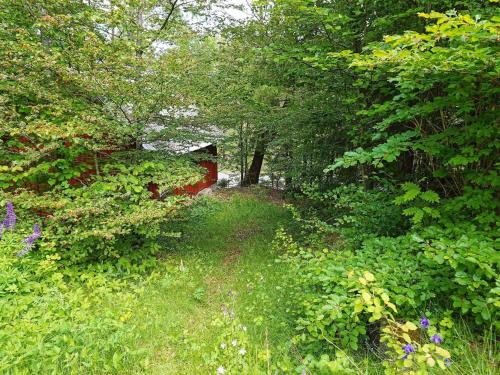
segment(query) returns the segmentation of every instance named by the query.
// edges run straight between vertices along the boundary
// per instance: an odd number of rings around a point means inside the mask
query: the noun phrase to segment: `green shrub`
[[[431,285],[450,301],[453,309],[459,313],[472,316],[477,324],[494,324],[496,329],[500,328],[500,316],[499,312],[500,304],[500,255],[498,251],[498,236],[493,232],[480,230],[473,225],[463,225],[449,228],[429,227],[413,236],[414,240],[419,244],[419,249],[424,256],[422,266],[437,271]]]
[[[358,247],[356,241],[343,241],[341,236],[332,244],[329,233],[339,230],[315,218],[303,219],[297,210],[293,209],[298,224],[308,227],[293,238],[283,230],[278,230],[274,244],[275,250],[283,254],[278,261],[290,265],[288,281],[291,290],[290,309],[295,317],[297,334],[294,340],[310,353],[323,353],[331,351],[331,345],[349,350],[368,349],[379,346],[382,333],[381,316],[366,315],[358,304],[360,292],[357,276],[368,270],[377,280],[377,285],[385,295],[381,300],[393,302],[395,319],[415,319],[426,314],[448,311],[452,317],[466,319],[479,333],[488,325],[498,330],[500,300],[498,244],[489,228],[480,230],[474,225],[447,227],[441,225],[422,227],[418,225],[406,234],[396,237],[366,236]],[[357,234],[357,231],[339,231],[344,235]],[[446,329],[449,320],[443,320],[441,329]]]
[[[307,362],[320,373],[355,373],[356,366],[349,362],[342,350],[355,351],[359,349],[361,341],[371,347],[380,347],[382,341],[386,346],[385,352],[386,358],[384,365],[388,374],[396,373],[400,370],[412,370],[424,373],[436,365],[444,369],[450,358],[450,353],[439,346],[444,336],[428,323],[422,327],[422,333],[416,333],[417,326],[410,321],[403,323],[409,317],[415,318],[414,309],[400,309],[393,303],[394,287],[385,281],[392,278],[385,272],[377,270],[377,276],[366,270],[368,265],[363,263],[363,255],[358,256],[349,251],[323,249],[319,248],[315,250],[305,248],[298,245],[282,231],[279,230],[275,244],[281,248],[285,247],[288,252],[280,260],[289,263],[292,267],[290,281],[293,285],[292,304],[296,318],[298,334],[294,340],[309,353],[322,353],[327,348],[336,348],[337,359],[331,361],[324,353],[319,361],[310,358]],[[401,289],[401,292],[408,301],[409,289]],[[404,270],[396,268],[393,280]],[[413,300],[410,304],[420,306]],[[442,323],[445,329],[447,320]]]
[[[223,179],[219,179],[217,183],[217,186],[223,188],[227,188],[229,185],[229,180],[225,178],[221,178]]]
[[[457,315],[471,316],[477,324],[493,324],[498,328],[499,291],[498,286],[498,257],[494,241],[484,234],[471,231],[454,238],[448,232],[435,229],[426,231],[426,239],[411,234],[394,238],[387,237],[366,239],[361,248],[355,251],[345,248],[330,248],[318,244],[314,247],[302,247],[282,231],[278,232],[274,246],[285,252],[280,261],[290,263],[291,269],[290,282],[294,291],[292,307],[296,316],[300,342],[318,347],[317,343],[332,341],[345,348],[358,349],[361,342],[369,342],[377,328],[353,313],[356,296],[350,276],[362,270],[371,270],[392,301],[396,304],[402,317],[417,317],[429,309],[449,309]],[[428,237],[432,233],[439,236],[435,238]]]
[[[375,190],[369,190],[357,185],[351,184],[349,185],[342,185],[326,191],[320,191],[317,185],[303,185],[303,192],[307,198],[310,205],[313,209],[314,215],[318,216],[321,220],[335,228],[359,237],[367,235],[380,235],[384,236],[402,234],[409,227],[408,222],[401,214],[403,210],[391,203],[396,198],[396,191],[390,187],[381,187]]]
[[[200,174],[185,161],[160,162],[145,161],[131,166],[120,164],[107,165],[103,169],[103,175],[95,176],[93,181],[88,185],[80,188],[56,188],[42,194],[19,189],[11,193],[3,193],[0,202],[11,200],[22,219],[20,225],[37,222],[42,226],[42,236],[36,250],[44,254],[58,254],[66,264],[79,264],[110,259],[118,259],[122,255],[139,262],[141,257],[157,250],[157,240],[161,225],[173,219],[184,198],[171,195],[162,200],[153,200],[146,186],[151,182],[158,184],[162,191],[168,191],[187,183],[196,182]]]

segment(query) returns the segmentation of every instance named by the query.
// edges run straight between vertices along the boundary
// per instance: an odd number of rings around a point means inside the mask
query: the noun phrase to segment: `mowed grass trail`
[[[288,212],[279,203],[268,197],[268,191],[260,189],[221,193],[214,197],[202,197],[190,208],[185,221],[166,229],[170,231],[178,231],[182,234],[177,241],[165,241],[157,280],[145,290],[136,310],[131,312],[135,335],[132,347],[148,354],[145,366],[147,374],[215,374],[213,353],[220,346],[221,328],[218,324],[225,314],[231,314],[248,327],[247,334],[252,347],[264,348],[270,352],[285,350],[287,340],[290,336],[289,325],[282,321],[284,314],[279,311],[284,304],[280,304],[280,281],[283,265],[273,262],[276,256],[273,252],[272,243],[276,228],[289,220]],[[248,348],[247,358],[257,354]]]

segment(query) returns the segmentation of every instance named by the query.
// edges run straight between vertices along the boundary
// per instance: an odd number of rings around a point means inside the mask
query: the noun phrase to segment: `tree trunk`
[[[246,175],[242,185],[247,186],[255,184],[258,184],[265,153],[269,141],[267,132],[265,132],[258,136],[251,164]]]
[[[243,123],[240,124],[239,135],[239,149],[240,169],[240,186],[243,183],[245,175],[245,166],[244,153],[243,132]]]

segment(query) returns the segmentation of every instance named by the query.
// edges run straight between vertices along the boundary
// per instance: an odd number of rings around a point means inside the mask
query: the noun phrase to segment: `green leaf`
[[[431,190],[427,190],[429,191],[422,192],[420,195],[420,198],[427,202],[432,203],[438,203],[440,199],[438,194]]]

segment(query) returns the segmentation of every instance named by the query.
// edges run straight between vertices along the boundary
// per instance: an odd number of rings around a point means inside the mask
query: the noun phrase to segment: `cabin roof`
[[[150,151],[160,151],[162,150],[171,152],[180,155],[185,154],[199,150],[209,146],[213,144],[208,142],[192,142],[186,143],[170,141],[154,141],[156,142],[142,144],[143,149]]]
[[[210,126],[203,129],[183,126],[177,129],[181,133],[190,134],[192,137],[185,137],[181,139],[177,138],[165,140],[159,135],[158,139],[144,142],[142,146],[144,150],[153,151],[165,151],[180,155],[185,154],[199,150],[214,144],[223,137],[223,132],[218,128],[214,126]],[[154,138],[154,133],[159,134],[165,130],[165,127],[157,124],[149,124],[146,130],[146,134],[148,138]]]

